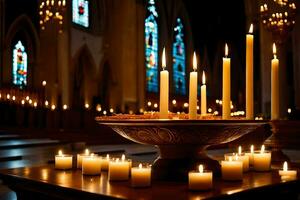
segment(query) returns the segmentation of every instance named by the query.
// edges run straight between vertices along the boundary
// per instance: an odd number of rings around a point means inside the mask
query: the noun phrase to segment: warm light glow
[[[263,144],[261,148],[261,153],[264,153],[265,149],[265,146]]]
[[[229,161],[232,162],[232,158],[233,157],[229,156]]]
[[[242,153],[242,147],[240,145],[238,148],[238,154],[241,155]]]
[[[15,101],[16,99],[16,97],[14,96],[12,96],[12,100]]]
[[[30,104],[32,104],[32,100],[30,98],[29,103]]]
[[[288,108],[287,112],[290,114],[292,112],[291,108]]]
[[[119,162],[119,158],[115,158],[117,159],[114,161]]]
[[[46,99],[45,104],[46,108],[49,104],[49,103]]]
[[[254,145],[251,145],[250,149],[251,153],[254,153]]]
[[[277,53],[276,45],[277,44],[273,43],[273,55],[275,56]]]
[[[186,108],[190,105],[188,103],[184,103],[184,107]]]
[[[98,112],[101,112],[102,109],[100,104],[97,104],[96,109]]]
[[[59,150],[58,153],[58,155],[62,156],[63,154],[62,150]]]
[[[238,159],[238,155],[236,153],[235,158],[236,162]]]
[[[68,107],[65,103],[63,106],[63,110],[67,110]]]
[[[124,160],[125,162],[125,155],[123,154],[121,158],[123,162]]]
[[[10,94],[7,94],[7,97],[5,98],[10,99]]]
[[[225,57],[229,56],[228,55],[228,50],[229,52],[228,47],[227,43],[226,42],[225,45]]]
[[[142,169],[142,164],[140,163],[139,165],[139,169]]]
[[[202,84],[205,85],[206,83],[205,71],[203,71],[202,78]]]
[[[285,161],[283,165],[283,171],[288,171],[288,163]]]
[[[29,96],[26,96],[26,100],[28,101],[30,99]]]
[[[34,104],[34,107],[37,107],[37,102],[34,102],[33,106]]]
[[[162,67],[164,71],[166,67],[166,60],[165,51],[165,47],[163,48],[162,59]]]
[[[200,110],[200,108],[197,104],[197,110]]]
[[[103,114],[106,115],[107,113],[106,109],[105,111],[104,109]]]
[[[86,110],[87,109],[89,108],[89,104],[87,102],[85,105]]]
[[[25,100],[22,100],[21,103],[23,106],[25,104]]]
[[[55,110],[56,106],[53,104],[51,107],[52,110]]]
[[[202,173],[203,173],[204,169],[203,165],[201,163],[199,166],[199,172]]]
[[[156,102],[154,105],[154,108],[158,108],[158,104]]]
[[[153,104],[149,101],[147,104],[149,107]]]
[[[85,155],[89,155],[89,149],[85,149]]]
[[[109,154],[107,154],[106,157],[107,160],[109,160]]]
[[[112,108],[110,108],[110,113],[113,113],[114,111],[114,109]]]
[[[208,112],[211,113],[212,112],[212,108],[208,108]]]
[[[253,24],[251,24],[249,29],[249,33],[252,34],[253,32]]]
[[[175,99],[173,101],[172,99],[172,104],[175,105],[177,104],[175,103],[177,103]]]
[[[47,82],[45,80],[43,81],[42,82],[42,86],[46,86]]]
[[[193,58],[193,70],[196,71],[197,69],[197,61],[196,54],[194,51]]]
[[[217,99],[216,98],[216,103],[219,104],[219,100]]]

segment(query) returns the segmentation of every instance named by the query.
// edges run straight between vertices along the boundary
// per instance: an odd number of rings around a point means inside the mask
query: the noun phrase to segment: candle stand
[[[263,134],[271,131],[268,123],[263,121],[243,120],[168,120],[146,119],[105,119],[97,118],[96,121],[100,124],[108,126],[122,136],[132,141],[137,143],[157,146],[161,153],[152,166],[154,179],[161,180],[186,181],[187,177],[188,171],[197,169],[199,164],[203,164],[205,168],[213,171],[215,175],[220,175],[220,166],[219,162],[209,157],[205,151],[209,146],[224,144],[231,142],[249,134],[259,131]]]

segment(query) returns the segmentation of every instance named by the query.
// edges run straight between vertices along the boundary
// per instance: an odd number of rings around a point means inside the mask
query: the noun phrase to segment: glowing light
[[[177,105],[175,104],[177,103],[175,99],[173,99],[172,102],[173,105]]]
[[[196,54],[194,51],[193,58],[193,70],[196,71],[197,69],[197,61]]]
[[[188,103],[184,103],[184,107],[186,108],[190,105]]]
[[[63,154],[62,150],[59,150],[58,153],[58,155],[62,156]]]
[[[241,155],[242,153],[242,147],[240,145],[238,148],[238,154]]]
[[[205,85],[206,84],[205,71],[203,71],[202,78],[202,84]]]
[[[264,153],[265,149],[265,146],[263,145],[262,144],[261,151],[259,152]]]
[[[229,56],[228,55],[228,50],[229,52],[228,47],[227,43],[226,42],[225,45],[225,57]]]
[[[22,100],[21,103],[23,106],[25,104],[25,100]]]
[[[53,104],[51,107],[51,110],[55,110],[56,108],[57,107]]]
[[[9,100],[10,98],[10,94],[7,94],[6,98]]]
[[[292,111],[291,108],[288,108],[287,112],[288,112],[290,115]]]
[[[142,169],[142,164],[140,163],[139,165],[139,169]]]
[[[252,34],[253,32],[253,24],[251,24],[249,29],[249,33]]]
[[[288,171],[288,163],[285,161],[283,165],[283,171]]]
[[[212,112],[212,108],[208,108],[208,112],[211,113]]]
[[[46,99],[45,104],[45,106],[48,107],[49,103]]]
[[[107,111],[105,109],[103,112],[104,115],[107,115]]]
[[[162,67],[164,71],[166,67],[166,60],[165,51],[165,47],[163,48],[162,59]]]
[[[42,86],[46,86],[47,82],[45,80],[43,81],[42,82]]]
[[[199,167],[199,172],[202,173],[204,172],[204,168],[202,164],[200,164]]]
[[[114,109],[112,108],[110,108],[110,113],[113,113],[114,111]]]
[[[30,98],[29,100],[29,104],[32,104],[32,100]]]
[[[156,102],[154,105],[154,108],[158,108],[158,104]]]
[[[149,101],[147,104],[149,107],[153,104]]]
[[[15,101],[16,99],[16,97],[14,96],[12,96],[12,100]]]
[[[251,145],[250,149],[251,153],[254,153],[254,145]]]
[[[63,106],[63,110],[67,110],[68,108],[68,107],[65,103]]]
[[[37,107],[37,102],[34,102],[33,106],[36,107]]]
[[[102,109],[100,104],[97,104],[96,109],[98,112],[101,112]]]
[[[86,109],[90,109],[88,108],[90,107],[88,103],[86,103],[85,106]]]

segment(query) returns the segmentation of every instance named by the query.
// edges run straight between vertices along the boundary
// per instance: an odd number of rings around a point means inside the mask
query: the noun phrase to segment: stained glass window
[[[147,91],[150,92],[158,92],[158,27],[157,22],[158,14],[156,10],[155,4],[155,0],[149,0],[148,2],[147,9],[147,13],[145,21],[145,59],[146,69]]]
[[[23,45],[21,41],[18,41],[13,50],[13,68],[12,70],[13,84],[18,86],[21,88],[23,88],[26,84],[27,86],[27,54]]]
[[[176,25],[174,29],[174,34],[175,36],[173,46],[173,82],[175,94],[184,95],[186,95],[186,67],[185,52],[184,35],[184,31],[182,22],[180,18],[177,18],[176,23]]]
[[[84,27],[89,27],[89,1],[87,0],[73,0],[72,3],[72,18],[73,22]]]

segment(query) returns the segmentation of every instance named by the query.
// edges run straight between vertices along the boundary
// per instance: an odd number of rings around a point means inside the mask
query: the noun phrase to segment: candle
[[[253,159],[254,155],[253,157],[254,153],[254,147],[255,146],[251,145],[250,150],[250,152],[246,152],[245,154],[249,156],[249,164],[252,165],[253,165]]]
[[[84,156],[88,156],[90,154],[88,149],[85,149],[85,153],[83,154],[77,154],[77,168],[80,169],[82,168],[82,157]]]
[[[106,171],[107,171],[109,167],[109,163],[110,159],[109,154],[107,154],[106,157],[101,157],[101,170]]]
[[[288,165],[286,161],[285,161],[283,165],[283,170],[279,170],[279,175],[280,175],[282,180],[284,180],[295,179],[297,176],[297,170],[288,170]]]
[[[277,59],[276,52],[276,46],[274,42],[273,44],[273,53],[274,57],[271,62],[271,119],[274,120],[279,119],[279,59]]]
[[[164,47],[162,57],[162,66],[163,70],[160,73],[160,119],[168,119],[169,95],[169,74],[167,70],[165,70],[166,66],[165,49]]]
[[[229,159],[227,162],[226,160],[221,162],[222,179],[224,180],[235,181],[242,180],[243,178],[243,162],[239,160],[238,159],[237,154],[235,159],[232,159],[232,157],[229,157]]]
[[[230,91],[231,87],[230,82],[231,78],[230,77],[230,58],[227,58],[228,54],[228,46],[226,42],[225,47],[225,56],[223,59],[223,84],[222,103],[222,119],[230,119],[231,111],[231,106],[230,102],[231,100]]]
[[[198,80],[197,71],[196,73],[197,67],[197,61],[195,52],[194,51],[193,60],[193,72],[190,72],[190,76],[189,93],[189,119],[197,119],[197,89],[198,83],[197,85]]]
[[[271,153],[265,151],[265,147],[266,146],[262,145],[261,150],[260,152],[256,152],[254,153],[253,162],[254,170],[257,171],[268,171],[270,170],[271,160]]]
[[[189,172],[188,177],[189,185],[189,189],[192,190],[208,190],[212,188],[213,173],[210,171],[204,171],[203,165],[199,165],[199,172],[197,171],[193,171]]]
[[[249,30],[249,34],[246,35],[246,119],[253,119],[254,117],[253,100],[254,102],[253,93],[253,44],[254,36],[252,35],[253,31],[253,24],[251,24]]]
[[[83,156],[82,159],[82,174],[85,175],[100,175],[101,173],[101,158],[97,155],[92,154],[89,156]]]
[[[72,155],[70,155],[62,154],[64,153],[60,150],[59,149],[58,155],[55,156],[55,168],[58,169],[64,169],[62,170],[71,169],[72,167]]]
[[[243,147],[239,146],[238,151],[238,155],[239,161],[240,159],[243,163],[243,172],[245,172],[249,171],[249,156],[243,153],[242,152],[242,148]]]
[[[147,166],[148,167],[143,167],[142,164],[140,164],[138,165],[140,166],[131,168],[131,183],[132,187],[147,187],[151,185],[151,167]]]
[[[110,181],[115,181],[128,180],[129,176],[130,162],[126,160],[125,161],[125,156],[123,155],[121,160],[118,158],[114,160],[111,160],[109,163],[108,177]]]
[[[206,84],[205,73],[203,70],[202,79],[202,83],[203,85],[201,87],[201,113],[202,115],[206,115],[207,111],[206,113],[207,109],[207,103],[206,88]]]

